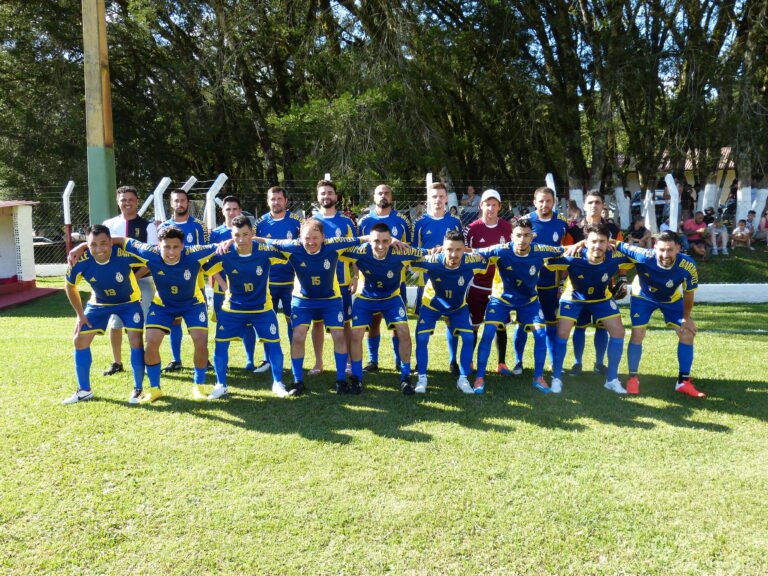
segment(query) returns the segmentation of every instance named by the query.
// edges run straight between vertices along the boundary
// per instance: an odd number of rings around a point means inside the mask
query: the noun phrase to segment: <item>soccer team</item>
[[[497,342],[499,374],[520,374],[528,332],[534,339],[533,387],[544,393],[561,393],[567,342],[574,327],[575,364],[568,373],[573,378],[582,373],[583,331],[588,324],[595,325],[596,371],[605,375],[605,388],[620,394],[638,394],[642,345],[652,313],[658,309],[679,337],[677,392],[700,398],[706,395],[695,388],[690,376],[696,327],[691,315],[698,278],[694,261],[680,252],[680,239],[671,231],[657,235],[653,250],[623,244],[619,231],[602,220],[603,198],[593,191],[585,197],[585,221],[571,228],[555,210],[554,191],[539,187],[533,197],[534,212],[511,223],[498,217],[502,198],[496,190],[486,190],[481,197],[479,218],[463,232],[460,220],[448,213],[446,185],[434,182],[427,191],[427,209],[411,226],[393,207],[393,191],[385,184],[374,189],[374,209],[357,225],[336,211],[337,193],[334,182],[322,179],[316,187],[320,212],[303,222],[287,210],[287,191],[275,186],[266,193],[270,211],[253,224],[241,211],[239,199],[228,195],[223,202],[224,224],[210,233],[189,214],[189,197],[183,189],[171,192],[172,218],[154,230],[154,225],[138,217],[136,189],[122,186],[116,193],[122,216],[89,229],[86,243],[71,251],[65,289],[77,317],[74,341],[77,390],[63,402],[67,405],[92,398],[90,343],[111,326],[115,361],[105,375],[123,370],[115,335],[124,329],[128,336],[134,387],[128,402],[147,403],[162,397],[161,374],[181,369],[181,322],[185,322],[194,346],[193,399],[212,400],[226,396],[230,341],[244,341],[248,370],[272,373],[272,391],[280,398],[305,392],[304,359],[307,334],[312,334],[317,362],[309,375],[321,370],[323,331],[328,330],[333,340],[337,394],[361,394],[365,373],[377,372],[381,319],[391,331],[401,391],[407,395],[427,392],[430,339],[438,320],[444,317],[451,370],[457,377],[457,389],[469,394],[482,394],[493,341]],[[616,300],[624,295],[624,273],[633,266],[637,271],[630,301],[631,334],[627,350],[629,376],[625,388],[618,376],[626,334]],[[413,379],[411,363],[412,343],[404,294],[407,268],[419,274],[415,337],[417,378]],[[208,359],[208,313],[203,290],[206,277],[214,284],[215,339],[213,361],[216,382],[209,394],[205,386]],[[282,381],[284,359],[276,312],[281,306],[287,324],[293,382],[287,388]],[[506,328],[515,312],[514,368],[506,367]],[[173,359],[161,370],[160,344],[169,333]],[[92,288],[92,298],[83,306],[77,286],[83,278]],[[156,291],[150,303],[139,287],[152,277]],[[264,344],[264,361],[255,367],[254,350],[257,339]],[[543,377],[547,355],[553,368],[550,384]],[[363,368],[363,339],[368,331],[368,363]],[[354,298],[360,273],[365,282]],[[145,373],[150,387],[143,390]]]

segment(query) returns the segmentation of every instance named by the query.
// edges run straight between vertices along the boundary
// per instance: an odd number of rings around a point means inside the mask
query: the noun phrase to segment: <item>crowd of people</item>
[[[124,371],[121,352],[123,330],[128,335],[133,383],[129,403],[152,403],[163,396],[162,374],[181,370],[181,323],[185,323],[194,347],[192,397],[202,401],[226,397],[230,342],[243,341],[247,370],[272,373],[272,392],[281,397],[303,394],[307,390],[306,377],[321,373],[325,332],[331,332],[337,394],[361,394],[366,374],[378,372],[382,319],[391,333],[400,390],[404,395],[423,394],[428,390],[430,342],[439,320],[444,318],[449,364],[460,392],[482,395],[494,340],[498,358],[494,371],[501,375],[521,375],[528,334],[534,336],[532,386],[543,393],[562,393],[564,380],[581,376],[586,327],[595,326],[596,373],[605,375],[605,388],[620,395],[640,393],[639,367],[643,342],[652,313],[658,309],[677,334],[679,371],[675,389],[684,395],[705,397],[692,383],[691,373],[696,326],[691,314],[698,281],[695,260],[682,253],[680,236],[668,229],[654,236],[636,224],[625,239],[618,227],[605,218],[605,201],[597,191],[586,194],[579,221],[557,213],[554,191],[543,186],[533,193],[533,212],[509,222],[499,216],[502,196],[493,188],[471,197],[467,205],[477,209],[476,218],[466,226],[448,211],[446,186],[438,181],[428,187],[425,212],[412,222],[395,210],[393,190],[384,183],[374,188],[372,210],[357,223],[338,211],[339,199],[335,182],[323,179],[316,185],[318,212],[303,220],[289,211],[287,190],[275,185],[266,192],[269,211],[254,223],[244,214],[238,198],[228,195],[221,204],[225,223],[211,232],[189,213],[189,195],[181,189],[170,192],[172,217],[158,226],[138,216],[139,194],[130,186],[116,190],[120,215],[88,230],[86,242],[71,251],[65,291],[78,318],[74,339],[77,390],[63,402],[72,404],[92,398],[90,345],[95,336],[110,331],[114,360],[104,377]],[[629,377],[624,385],[618,376],[625,347],[625,326],[617,301],[627,295],[626,273],[636,268],[629,308],[631,334],[626,350]],[[405,279],[408,268],[418,274],[414,338],[409,325]],[[287,326],[292,383],[283,384],[284,354],[276,312],[281,309]],[[204,293],[205,281],[213,284],[214,353],[210,365],[208,348],[209,314]],[[306,336],[311,335],[316,365],[305,373]],[[161,369],[161,343],[169,335],[172,359]],[[507,326],[513,323],[513,362],[507,365]],[[84,305],[77,286],[82,279],[91,285],[91,299]],[[569,338],[572,342],[575,363],[566,373],[564,363]],[[256,341],[263,343],[264,361],[255,365]],[[216,377],[210,392],[205,380],[211,367]],[[547,356],[553,369],[549,383],[544,375]],[[748,239],[734,233],[730,238],[749,247]],[[364,367],[363,342],[367,334],[367,361]],[[415,367],[410,364],[415,339]]]

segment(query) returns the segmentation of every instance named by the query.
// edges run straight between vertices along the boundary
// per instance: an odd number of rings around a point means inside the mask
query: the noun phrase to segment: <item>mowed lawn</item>
[[[333,374],[306,379],[310,395],[282,400],[271,395],[269,375],[232,370],[228,398],[203,404],[191,400],[191,370],[162,379],[167,396],[151,406],[129,406],[130,373],[107,378],[99,376],[110,361],[108,339],[98,337],[93,348],[95,400],[71,406],[59,405],[74,389],[71,338],[74,317],[62,293],[0,314],[0,383],[3,442],[0,446],[0,574],[56,574],[629,574],[768,574],[768,383],[768,331],[768,306],[696,306],[699,329],[694,367],[695,384],[711,396],[703,401],[675,394],[676,337],[656,323],[646,339],[640,397],[620,397],[602,388],[602,380],[593,374],[566,380],[562,396],[538,394],[531,386],[532,342],[528,347],[524,377],[489,377],[485,396],[466,396],[458,391],[448,366],[444,335],[432,339],[430,388],[427,396],[405,397],[399,394],[389,338],[382,338],[382,373],[367,378],[362,396],[332,395]],[[244,358],[239,343],[232,346],[232,365],[242,367]],[[184,364],[191,366],[191,340],[184,343]],[[325,366],[332,366],[331,342],[326,340]],[[589,335],[586,362],[591,366],[594,356]]]

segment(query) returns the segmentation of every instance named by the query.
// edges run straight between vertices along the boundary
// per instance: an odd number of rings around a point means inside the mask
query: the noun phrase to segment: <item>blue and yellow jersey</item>
[[[434,301],[444,309],[456,309],[466,305],[466,293],[475,274],[482,273],[487,270],[488,262],[482,257],[476,254],[464,254],[458,267],[454,269],[447,268],[444,263],[445,253],[426,255],[421,261],[411,264],[413,270],[424,272],[429,280],[424,297],[424,305],[434,309],[428,302]]]
[[[521,306],[534,301],[538,298],[537,287],[540,271],[547,261],[562,255],[564,248],[535,243],[531,243],[529,253],[523,256],[517,255],[514,250],[514,244],[510,242],[474,251],[478,254],[486,258],[490,264],[496,264],[496,274],[494,280],[492,295],[512,306]]]
[[[280,219],[274,219],[270,213],[265,214],[257,220],[255,231],[257,236],[269,239],[286,239],[291,240],[296,239],[300,236],[301,219],[290,211],[286,211],[286,215]],[[269,283],[277,285],[293,285],[294,281],[294,269],[288,264],[274,264],[270,270]]]
[[[240,255],[233,244],[224,255],[215,254],[204,266],[206,274],[212,275],[221,272],[227,279],[228,287],[222,309],[226,311],[251,313],[273,309],[267,281],[272,265],[276,263],[287,263],[286,258],[275,248],[267,245],[254,242],[251,254],[247,255]]]
[[[333,217],[327,218],[318,213],[312,217],[322,222],[325,238],[351,238],[357,236],[357,231],[354,222],[350,219],[337,212]],[[350,283],[351,273],[351,269],[349,264],[341,261],[337,262],[337,278],[340,286],[345,286]]]
[[[124,246],[125,250],[141,259],[152,273],[155,282],[156,292],[153,302],[160,305],[182,308],[195,304],[204,303],[205,299],[198,279],[200,275],[202,264],[206,261],[215,253],[217,245],[188,246],[182,251],[180,260],[173,265],[165,263],[161,257],[159,248],[138,242],[131,239],[127,239]]]
[[[209,235],[209,239],[208,243],[214,244],[215,243],[219,243],[231,239],[231,228],[226,225],[227,224],[223,224],[210,231]]]
[[[552,218],[545,220],[541,219],[536,212],[534,212],[523,217],[531,222],[535,243],[551,246],[562,246],[568,234],[569,227],[567,221],[559,213],[555,211]],[[539,275],[539,288],[556,288],[558,284],[558,280],[556,272],[546,269],[542,269]]]
[[[461,232],[463,228],[459,219],[449,214],[447,214],[441,218],[436,218],[428,214],[424,214],[414,222],[412,234],[412,244],[417,247],[421,248],[430,249],[443,244],[444,238],[447,231],[454,230]]]
[[[689,292],[696,290],[698,286],[698,275],[696,265],[693,259],[686,255],[678,254],[675,263],[668,269],[659,266],[654,250],[641,248],[619,242],[615,250],[628,257],[635,265],[637,274],[633,282],[632,295],[661,303],[668,303],[676,301],[682,297],[680,289]]]
[[[379,216],[373,211],[361,219],[358,226],[360,235],[369,235],[372,227],[377,223],[381,222],[387,225],[393,238],[409,244],[411,243],[411,232],[410,225],[406,219],[393,209],[387,216]]]
[[[112,246],[112,250],[108,261],[102,264],[98,263],[92,256],[89,250],[86,250],[82,257],[72,266],[67,269],[65,276],[66,280],[70,285],[75,286],[83,279],[91,286],[92,292],[89,302],[94,305],[110,306],[140,301],[141,294],[132,269],[142,267],[142,262],[118,246]]]
[[[563,299],[588,302],[597,302],[612,298],[609,289],[611,280],[620,268],[625,269],[633,267],[631,260],[617,251],[607,252],[603,261],[596,263],[589,262],[587,258],[587,250],[583,249],[580,256],[574,257],[563,256],[549,261],[544,265],[551,270],[567,270],[569,274],[562,297]]]
[[[190,215],[185,222],[178,223],[170,219],[162,223],[158,228],[158,232],[164,228],[170,226],[174,226],[182,230],[184,234],[184,246],[193,246],[205,244],[209,242],[207,229],[203,222]]]
[[[309,254],[299,240],[269,240],[267,244],[273,246],[285,256],[295,272],[299,283],[298,292],[294,291],[294,295],[301,298],[314,299],[327,299],[339,297],[340,293],[336,270],[341,252],[360,245],[360,239],[354,238],[326,238],[319,251],[313,254]]]
[[[342,253],[341,259],[355,262],[358,268],[364,277],[364,287],[358,297],[374,300],[386,299],[400,294],[400,288],[405,276],[405,270],[408,264],[418,260],[426,254],[425,250],[407,247],[401,248],[390,247],[386,256],[380,260],[374,256],[372,247],[368,242],[358,247],[352,248]]]

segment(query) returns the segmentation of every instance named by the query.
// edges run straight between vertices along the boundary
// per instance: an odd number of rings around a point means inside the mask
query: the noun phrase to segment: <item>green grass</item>
[[[441,334],[432,339],[430,391],[425,397],[406,398],[397,392],[397,375],[390,370],[366,379],[367,390],[358,398],[331,395],[332,375],[307,380],[311,395],[282,401],[269,393],[269,376],[233,372],[227,400],[200,404],[190,400],[191,371],[163,379],[167,397],[148,407],[127,405],[131,376],[93,377],[96,400],[68,407],[58,403],[74,389],[70,334],[75,320],[62,293],[0,314],[0,383],[3,442],[0,451],[0,573],[5,574],[625,574],[765,574],[768,435],[767,334],[710,332],[767,328],[768,306],[696,306],[699,330],[694,376],[710,397],[702,402],[673,393],[676,364],[674,333],[654,323],[645,343],[641,397],[621,398],[604,390],[597,375],[567,380],[561,397],[545,396],[532,390],[530,371],[520,378],[489,376],[486,396],[466,396],[455,390]],[[94,343],[94,375],[111,361],[106,337]],[[390,344],[382,339],[382,364],[392,366]],[[232,365],[242,366],[242,349],[232,345]],[[190,365],[191,342],[184,342],[185,364]],[[326,343],[325,366],[331,366],[330,341]]]
[[[755,242],[755,251],[750,251],[745,248],[730,249],[730,256],[719,255],[709,257],[705,260],[700,258],[696,259],[700,283],[768,283],[768,253],[765,242]]]

